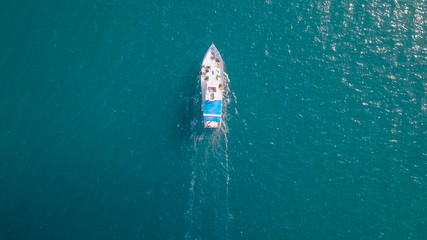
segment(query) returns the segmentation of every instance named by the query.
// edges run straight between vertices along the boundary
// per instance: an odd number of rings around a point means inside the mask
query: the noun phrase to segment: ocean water
[[[49,1],[19,0],[0,2],[0,240],[25,239],[359,239],[427,239],[427,148],[426,144],[427,76],[427,0],[259,1],[103,1]],[[205,52],[213,41],[225,60],[229,80],[223,127],[218,130],[203,130],[198,72]]]

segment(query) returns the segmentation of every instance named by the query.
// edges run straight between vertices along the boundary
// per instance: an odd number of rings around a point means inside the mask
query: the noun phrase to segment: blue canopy
[[[222,100],[212,101],[203,100],[203,110],[204,115],[207,114],[208,116],[204,116],[204,121],[221,121],[222,105]],[[218,116],[209,116],[210,115],[220,115]]]

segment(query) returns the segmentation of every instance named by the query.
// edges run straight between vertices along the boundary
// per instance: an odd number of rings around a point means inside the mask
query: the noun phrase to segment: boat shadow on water
[[[198,72],[199,72],[197,64],[190,64],[192,65],[186,72],[179,80],[181,88],[180,104],[179,105],[181,118],[177,125],[178,129],[178,134],[183,143],[189,140],[194,134],[199,135],[203,132],[202,126],[203,127],[201,107],[200,87],[199,80]]]

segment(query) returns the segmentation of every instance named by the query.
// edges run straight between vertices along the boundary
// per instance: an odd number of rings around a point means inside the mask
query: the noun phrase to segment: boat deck
[[[220,126],[222,111],[223,83],[223,68],[224,64],[220,54],[216,47],[212,44],[206,53],[203,61],[201,70],[200,74],[201,80],[201,88],[202,98],[203,102],[202,107],[204,118],[205,128],[219,128]]]

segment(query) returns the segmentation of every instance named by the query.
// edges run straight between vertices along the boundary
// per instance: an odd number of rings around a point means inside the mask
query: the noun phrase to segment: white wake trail
[[[191,179],[189,189],[189,196],[188,209],[185,214],[186,217],[189,222],[189,227],[185,236],[186,240],[202,238],[205,233],[201,231],[206,227],[203,224],[203,220],[206,216],[206,209],[220,215],[224,216],[224,218],[218,218],[213,221],[218,221],[217,227],[223,230],[223,238],[229,239],[229,231],[231,222],[233,217],[230,211],[230,170],[233,170],[230,163],[229,157],[228,136],[229,128],[227,124],[229,117],[228,107],[230,102],[235,102],[235,95],[229,91],[229,80],[228,75],[224,73],[223,120],[220,128],[213,131],[209,128],[202,131],[198,131],[199,126],[192,127],[193,133],[191,139],[188,153],[190,157],[191,173]],[[213,201],[214,205],[210,205]]]

